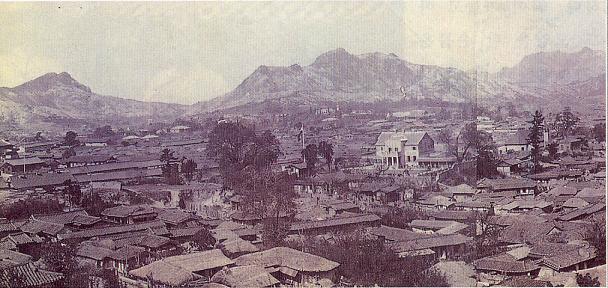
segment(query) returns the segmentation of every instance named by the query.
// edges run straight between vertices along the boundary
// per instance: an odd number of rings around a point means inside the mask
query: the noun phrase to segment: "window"
[[[399,152],[399,148],[396,147],[395,150],[395,152]]]
[[[416,149],[415,145],[413,148],[412,146],[412,150],[416,150]]]
[[[411,162],[411,160],[410,156],[407,156],[407,162]]]
[[[391,152],[392,148],[389,147],[388,150],[388,152]]]
[[[525,147],[521,147],[521,151],[524,151]]]
[[[416,161],[416,156],[411,156],[413,157],[413,161]]]

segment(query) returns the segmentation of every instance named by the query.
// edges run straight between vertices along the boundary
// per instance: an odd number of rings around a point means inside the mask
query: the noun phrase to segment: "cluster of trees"
[[[63,144],[71,147],[76,146],[78,146],[80,143],[81,142],[77,139],[78,135],[76,132],[72,131],[69,131],[65,133]]]
[[[208,155],[218,159],[221,173],[225,187],[232,188],[235,192],[243,197],[243,213],[262,219],[264,224],[263,237],[265,245],[270,246],[280,245],[286,235],[289,215],[293,214],[295,207],[294,200],[296,196],[293,187],[292,177],[285,173],[272,171],[271,165],[276,162],[281,153],[278,140],[269,130],[257,134],[253,127],[246,126],[241,123],[223,122],[214,127],[209,136]]]
[[[301,153],[304,160],[307,166],[307,170],[310,176],[315,174],[316,163],[318,162],[318,157],[324,158],[329,171],[331,171],[331,166],[333,159],[334,151],[333,146],[330,142],[322,141],[318,144],[308,144],[305,148]]]
[[[225,187],[231,187],[242,179],[240,176],[246,168],[252,168],[259,171],[260,170],[269,169],[271,164],[276,162],[281,153],[278,140],[269,130],[267,130],[258,135],[253,127],[246,126],[239,122],[234,123],[230,122],[221,122],[216,125],[209,134],[209,143],[207,148],[208,156],[216,158],[219,162],[220,170]]]
[[[573,131],[580,119],[572,112],[570,107],[565,107],[561,112],[557,114],[553,123],[553,127],[557,132],[559,136],[564,137],[570,135]]]
[[[348,286],[353,285],[367,287],[379,286],[384,287],[443,287],[448,286],[445,276],[430,267],[435,263],[418,258],[400,258],[380,240],[367,238],[361,233],[354,233],[333,235],[332,241],[308,238],[301,242],[289,241],[287,245],[299,250],[326,258],[341,264],[337,271],[341,278],[340,286]]]
[[[497,174],[496,164],[496,146],[491,135],[486,132],[478,130],[475,122],[470,122],[465,125],[457,135],[450,129],[443,129],[438,136],[438,140],[446,144],[451,155],[455,156],[458,162],[469,159],[473,152],[477,153],[477,178],[489,177]]]
[[[593,138],[598,142],[605,142],[606,138],[606,124],[604,123],[600,123],[595,125],[594,125],[592,130]]]
[[[4,204],[0,209],[0,218],[15,219],[26,218],[31,215],[38,214],[50,214],[59,212],[63,211],[63,205],[59,203],[58,199],[45,199],[30,197],[31,198],[22,199],[18,201],[11,204]]]
[[[93,136],[99,138],[112,137],[116,135],[116,133],[115,133],[110,125],[104,125],[106,126],[96,127],[93,133]]]
[[[165,179],[167,184],[174,185],[181,184],[181,179],[179,173],[179,166],[177,162],[178,158],[174,156],[174,152],[167,148],[166,148],[161,151],[160,161],[163,162],[162,171],[163,176]]]
[[[95,278],[100,278],[103,283],[103,287],[122,287],[117,275],[113,270],[97,269],[90,266],[80,265],[75,256],[75,251],[77,251],[77,243],[65,242],[48,242],[43,244],[41,259],[41,263],[49,270],[64,274],[63,287],[94,287]]]
[[[406,208],[390,207],[387,213],[381,215],[381,224],[385,226],[394,227],[404,229],[409,229],[409,223],[414,220],[419,219],[428,219],[427,215],[423,211],[412,208]]]

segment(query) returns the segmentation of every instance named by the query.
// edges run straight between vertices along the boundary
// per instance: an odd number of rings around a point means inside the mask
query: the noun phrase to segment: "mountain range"
[[[605,52],[584,48],[578,52],[571,53],[557,52],[541,52],[526,56],[514,67],[504,68],[497,73],[467,72],[454,68],[415,64],[399,58],[394,54],[373,53],[357,55],[350,54],[345,49],[338,49],[319,55],[312,64],[303,67],[297,64],[286,67],[260,66],[238,86],[232,91],[222,96],[206,102],[198,103],[201,109],[212,110],[274,99],[284,102],[288,99],[301,104],[312,104],[322,101],[354,101],[369,102],[377,100],[399,100],[404,97],[452,102],[472,102],[476,100],[482,103],[498,103],[506,101],[544,99],[560,93],[555,91],[572,91],[572,86],[581,81],[595,81],[600,87],[605,78],[600,75],[605,74]]]
[[[185,116],[271,100],[286,104],[316,104],[329,101],[347,101],[370,102],[380,100],[422,99],[461,103],[476,102],[494,105],[505,102],[514,102],[535,105],[576,105],[586,101],[602,101],[605,89],[605,52],[586,48],[574,53],[556,52],[541,52],[525,56],[518,64],[495,73],[477,72],[467,72],[454,68],[415,64],[402,59],[395,54],[373,53],[354,55],[341,48],[320,54],[311,65],[303,66],[296,64],[285,67],[260,66],[231,92],[208,101],[187,105],[137,101],[96,94],[88,87],[75,80],[67,73],[49,73],[13,88],[0,88],[0,128],[33,131],[81,125],[96,126],[100,123],[125,124],[136,121],[147,122],[168,121]]]

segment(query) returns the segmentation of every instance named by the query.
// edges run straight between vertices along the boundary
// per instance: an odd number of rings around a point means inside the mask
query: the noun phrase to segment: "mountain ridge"
[[[536,94],[537,88],[549,85],[566,85],[572,82],[585,80],[606,72],[603,66],[606,52],[585,47],[579,51],[571,53],[557,51],[551,52],[540,52],[524,56],[515,66],[504,68],[495,74],[482,71],[466,72],[456,68],[412,63],[399,57],[393,53],[384,53],[376,52],[354,55],[342,48],[338,48],[319,55],[310,65],[270,66],[261,65],[232,91],[213,99],[195,104],[208,111],[238,106],[252,102],[261,102],[266,100],[298,97],[300,101],[313,103],[320,101],[360,101],[367,102],[381,99],[398,100],[404,97],[412,97],[416,99],[433,99],[452,102],[470,102],[476,100],[491,102],[498,100],[511,100],[521,97],[544,96]],[[557,59],[558,65],[551,65],[551,59]],[[532,69],[542,64],[544,68]],[[520,79],[532,79],[527,82]],[[401,92],[403,86],[405,96]]]
[[[188,105],[141,101],[97,94],[66,72],[45,74],[12,88],[0,87],[0,111],[7,111],[0,115],[0,122],[19,129],[51,129],[55,124],[75,122],[90,126],[105,121],[124,123],[128,124],[132,121],[163,121],[196,115],[202,113],[270,100],[278,100],[284,104],[310,105],[334,101],[372,102],[378,100],[400,101],[404,98],[461,103],[477,101],[491,105],[524,99],[569,102],[573,99],[584,101],[586,97],[597,97],[605,86],[605,68],[601,64],[605,58],[605,51],[586,49],[571,53],[557,51],[536,53],[525,56],[513,67],[504,68],[496,73],[463,71],[457,68],[415,64],[400,58],[393,53],[376,52],[354,55],[342,48],[321,53],[310,65],[269,66],[260,65],[233,90],[219,97],[203,102]]]

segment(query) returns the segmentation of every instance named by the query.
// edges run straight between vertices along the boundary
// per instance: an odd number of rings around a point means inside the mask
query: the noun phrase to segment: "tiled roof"
[[[432,236],[423,238],[419,238],[406,241],[398,242],[391,244],[391,248],[398,253],[409,251],[419,250],[424,249],[430,248],[434,248],[457,245],[463,244],[471,240],[471,238],[460,234],[447,234],[449,235],[432,234]]]
[[[31,165],[38,164],[44,164],[45,162],[39,158],[37,157],[32,157],[28,158],[24,158],[10,159],[5,159],[3,164],[0,165],[7,164],[13,166]]]
[[[531,261],[517,261],[510,255],[504,253],[496,256],[492,256],[475,260],[473,264],[477,270],[490,271],[495,271],[503,273],[523,273],[530,272],[536,270],[540,268],[538,265]]]
[[[295,231],[305,230],[326,227],[354,224],[373,223],[379,221],[381,218],[373,214],[356,214],[358,215],[347,217],[336,217],[323,220],[312,221],[292,223],[290,230]]]
[[[420,238],[421,234],[409,230],[392,227],[386,226],[382,226],[378,227],[371,227],[367,229],[368,233],[377,236],[383,237],[387,240],[394,241],[405,241]]]
[[[148,205],[131,205],[127,206],[123,205],[115,206],[116,207],[107,208],[101,213],[103,216],[120,217],[136,216],[155,213],[154,209]]]
[[[74,232],[63,234],[59,234],[57,238],[64,239],[75,239],[82,238],[86,239],[94,237],[105,237],[113,235],[123,234],[128,233],[133,233],[139,231],[144,231],[149,230],[153,228],[163,228],[165,227],[163,222],[155,221],[146,223],[125,225],[84,230],[82,231]]]
[[[118,180],[133,179],[141,177],[156,177],[162,175],[162,169],[158,168],[159,169],[147,169],[129,170],[108,172],[91,174],[83,174],[74,176],[80,183]]]
[[[35,266],[31,263],[21,265],[12,267],[0,271],[0,286],[13,288],[28,287],[46,287],[49,285],[59,283],[59,281],[63,279],[63,274],[40,269]],[[18,279],[16,282],[14,278]]]
[[[535,188],[538,184],[535,182],[527,179],[511,178],[506,178],[504,179],[486,179],[482,183],[482,185],[478,185],[478,187],[489,187],[493,190],[509,190],[525,188]]]
[[[14,176],[10,178],[10,184],[12,188],[17,189],[28,189],[49,186],[60,186],[64,184],[67,180],[75,181],[72,175],[67,173],[45,173],[40,175],[36,174],[32,174],[19,176]]]
[[[63,230],[64,225],[55,223],[47,222],[35,219],[30,219],[23,225],[20,228],[22,231],[31,234],[36,234],[43,233],[49,235],[55,235]]]
[[[157,214],[157,219],[170,224],[176,225],[194,218],[194,214],[188,213],[180,209],[159,209],[155,211],[159,214]]]
[[[86,244],[87,245],[83,245],[77,249],[76,254],[78,256],[92,259],[100,261],[112,254],[114,251],[110,249],[103,247],[102,247]]]
[[[104,172],[122,170],[134,169],[138,169],[152,167],[162,166],[164,164],[159,160],[151,160],[147,161],[135,161],[123,162],[111,163],[96,165],[92,165],[79,167],[75,167],[66,169],[66,171],[74,175],[87,174]]]
[[[108,257],[109,258],[116,260],[127,260],[138,257],[139,256],[146,251],[145,248],[128,245],[112,252]]]
[[[196,233],[205,228],[201,226],[201,227],[182,228],[178,229],[173,229],[169,230],[170,234],[171,234],[171,238],[183,237],[187,237],[195,235]]]
[[[583,248],[573,249],[566,252],[558,253],[554,255],[543,258],[542,263],[547,266],[557,271],[588,260],[594,259],[596,256],[596,249],[588,247],[590,248]]]

